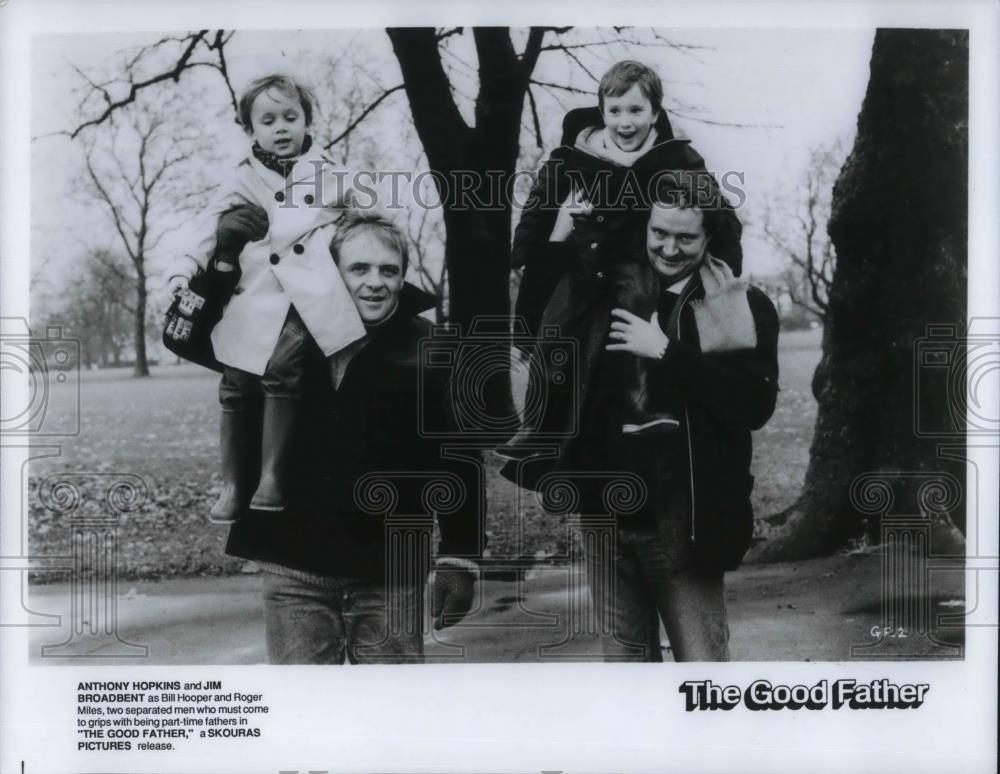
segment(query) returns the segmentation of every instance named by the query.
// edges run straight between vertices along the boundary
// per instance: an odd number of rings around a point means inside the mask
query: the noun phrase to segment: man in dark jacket
[[[502,456],[517,459],[534,454],[566,431],[569,393],[579,389],[575,373],[586,379],[600,351],[592,332],[602,340],[609,321],[603,300],[615,293],[618,305],[629,310],[646,302],[632,282],[621,282],[632,264],[619,260],[640,245],[652,193],[660,176],[676,169],[698,172],[698,186],[716,186],[701,157],[686,140],[675,139],[662,104],[662,82],[652,69],[635,61],[622,61],[610,67],[598,86],[598,107],[572,110],[564,118],[562,142],[541,168],[515,231],[512,252],[513,267],[523,269],[515,311],[530,336],[538,335],[540,329],[578,340],[577,356],[561,370],[557,386],[544,371],[545,352],[531,363],[529,394],[545,401],[542,406],[526,406],[524,426],[512,440],[495,450]],[[623,417],[625,431],[639,434],[677,427],[676,419],[648,399],[646,371],[637,360],[623,374],[630,386],[621,396],[628,410]],[[742,267],[741,225],[731,207],[723,198],[712,251],[738,275]],[[541,336],[540,348],[552,342]]]
[[[350,362],[338,391],[332,391],[322,356],[317,349],[308,398],[289,470],[289,506],[283,515],[251,511],[231,528],[226,553],[255,560],[264,569],[264,601],[268,652],[271,663],[343,663],[345,657],[352,662],[398,663],[423,661],[424,618],[422,596],[429,569],[430,540],[435,516],[440,532],[432,611],[436,629],[457,622],[471,606],[477,559],[481,554],[481,467],[475,458],[443,459],[438,444],[422,436],[420,425],[445,426],[451,414],[449,383],[436,369],[420,369],[420,341],[430,334],[431,324],[417,315],[433,306],[431,297],[404,281],[407,259],[406,240],[392,224],[376,215],[357,212],[339,228],[330,248],[366,326],[368,343]]]
[[[576,499],[580,513],[616,516],[614,540],[586,539],[590,585],[608,659],[661,660],[657,625],[662,619],[676,660],[728,660],[728,637],[723,590],[723,573],[738,566],[750,544],[753,528],[751,458],[751,431],[760,428],[773,413],[777,391],[777,314],[765,293],[736,281],[730,268],[711,252],[722,212],[717,191],[699,189],[692,173],[678,172],[661,179],[646,225],[644,249],[633,257],[654,302],[650,308],[635,313],[609,308],[612,323],[604,335],[605,351],[587,377],[580,408],[579,431],[561,441],[556,458],[508,463],[505,474],[525,487],[553,493],[568,483],[577,488]],[[625,439],[620,429],[621,357],[642,357],[651,371],[651,387],[681,420],[679,432],[637,439]],[[624,473],[639,475],[643,502],[618,513],[603,484]]]

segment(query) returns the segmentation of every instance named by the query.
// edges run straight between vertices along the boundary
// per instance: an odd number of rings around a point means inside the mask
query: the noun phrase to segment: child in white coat
[[[253,141],[251,153],[238,164],[233,182],[209,214],[205,232],[197,247],[171,270],[170,291],[177,294],[199,269],[232,276],[233,293],[211,335],[215,357],[225,366],[220,386],[223,489],[210,515],[214,522],[232,522],[248,505],[255,510],[280,511],[284,509],[283,466],[301,398],[303,365],[312,339],[329,359],[335,389],[351,354],[363,345],[365,328],[327,247],[350,196],[346,172],[319,153],[308,133],[312,120],[314,100],[309,90],[286,76],[272,75],[252,82],[238,101],[241,124]],[[263,401],[263,431],[260,427],[260,397]]]

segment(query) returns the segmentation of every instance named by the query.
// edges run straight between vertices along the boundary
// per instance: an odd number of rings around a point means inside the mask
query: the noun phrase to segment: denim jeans
[[[239,411],[254,405],[262,395],[271,398],[298,399],[302,396],[304,368],[311,337],[298,313],[291,307],[281,330],[273,352],[267,364],[264,374],[259,376],[230,366],[225,366],[219,389],[219,398],[223,411]]]
[[[660,662],[659,621],[663,622],[675,661],[729,661],[729,633],[725,607],[723,574],[700,575],[678,557],[684,552],[676,545],[670,545],[655,525],[641,523],[633,525],[619,518],[619,526],[612,534],[583,536],[587,575],[605,659],[611,661]]]
[[[388,590],[384,581],[327,578],[293,571],[272,572],[266,570],[263,574],[264,586],[264,612],[268,657],[271,664],[342,664],[347,660],[354,664],[418,663],[423,661],[423,584]]]

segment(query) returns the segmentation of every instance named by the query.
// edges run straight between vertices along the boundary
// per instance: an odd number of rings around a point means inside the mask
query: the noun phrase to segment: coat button
[[[233,291],[233,295],[240,295],[244,290],[242,286],[237,286]]]
[[[278,254],[274,253],[275,254],[271,254],[269,259],[271,264],[274,265],[278,264],[280,260],[280,258]]]
[[[603,279],[605,275],[604,276],[604,272],[600,271],[599,271],[597,272],[596,273],[596,277],[599,279]]]
[[[602,215],[598,215],[595,220],[599,223],[603,223],[606,217]]]
[[[597,242],[593,242],[589,245],[592,250],[596,250],[598,248],[598,244]]]
[[[280,203],[284,201],[285,200],[285,196],[284,192],[280,191],[279,191],[274,194],[274,196],[275,200]]]
[[[294,253],[299,254],[299,255],[303,254],[305,249],[303,245],[301,244],[295,244],[293,248]]]
[[[312,205],[315,201],[314,197],[310,194],[309,194],[304,197],[304,202],[308,205]]]

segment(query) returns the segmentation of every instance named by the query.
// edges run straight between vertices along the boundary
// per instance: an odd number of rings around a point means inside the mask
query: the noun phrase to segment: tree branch
[[[538,27],[532,27],[529,33],[528,39],[523,53],[521,59],[524,71],[529,75],[534,71],[539,55],[542,50],[542,44],[545,34],[545,30]]]
[[[217,30],[215,39],[212,43],[208,45],[209,50],[216,50],[219,61],[218,69],[222,76],[229,94],[237,123],[239,122],[239,113],[238,100],[229,77],[227,61],[225,57],[224,47],[229,41],[234,33],[230,32],[228,35],[224,35],[223,30]]]
[[[454,35],[461,35],[464,31],[464,27],[456,27],[449,30],[444,30],[436,34],[436,40],[440,42]]]
[[[537,85],[542,87],[561,90],[572,93],[586,95],[593,95],[593,92],[588,91],[574,87],[566,86],[559,84],[552,83],[536,80],[538,79],[529,79],[529,84]]]
[[[399,84],[388,89],[370,104],[359,114],[357,118],[350,122],[346,129],[327,143],[324,147],[327,150],[349,135],[364,119],[368,115],[374,110],[386,99],[392,94],[404,88],[404,84]]]
[[[99,125],[105,121],[118,109],[134,102],[139,92],[148,87],[169,80],[178,81],[182,72],[189,67],[189,61],[197,45],[204,40],[209,30],[202,30],[188,37],[190,42],[172,69],[141,81],[131,83],[128,95],[120,99],[110,101],[103,112],[96,118],[85,121],[68,134],[73,140],[86,128]],[[106,99],[110,96],[105,94]]]
[[[536,144],[539,149],[543,149],[543,140],[537,106],[532,90],[529,83],[527,91],[533,122],[533,126],[536,138]]]

